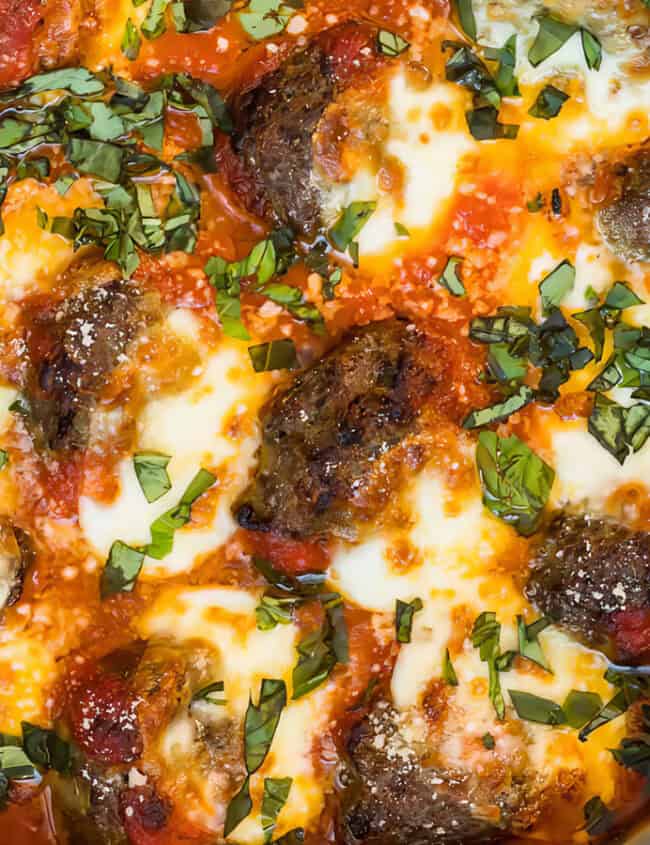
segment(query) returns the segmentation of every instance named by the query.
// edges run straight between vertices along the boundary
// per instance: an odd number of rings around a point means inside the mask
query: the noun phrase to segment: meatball
[[[373,512],[379,487],[386,497],[395,480],[384,471],[391,450],[416,430],[419,411],[436,384],[442,380],[440,359],[432,345],[402,320],[392,319],[354,330],[338,346],[303,374],[299,375],[289,389],[275,396],[261,412],[262,438],[257,475],[236,506],[237,521],[245,528],[303,536],[330,532],[345,536],[350,534],[353,514]]]
[[[99,283],[86,286],[60,304],[34,317],[27,334],[32,360],[23,386],[29,408],[29,422],[38,445],[54,450],[83,448],[87,443],[90,414],[99,395],[113,370],[142,326],[143,320],[143,298],[135,286],[120,279],[109,265],[86,269],[90,279]]]
[[[349,23],[318,35],[304,50],[294,53],[276,70],[264,76],[255,88],[240,95],[233,107],[235,119],[234,147],[249,178],[232,179],[254,195],[245,197],[250,207],[265,208],[281,223],[304,235],[313,235],[320,226],[320,199],[318,190],[312,180],[312,137],[325,110],[347,79],[346,68],[368,62],[373,53],[373,32],[369,27]]]
[[[634,531],[610,519],[589,516],[559,513],[552,520],[544,538],[531,563],[531,574],[525,591],[530,601],[553,620],[578,634],[588,645],[603,646],[611,634],[615,635],[628,614],[650,609],[650,533]],[[623,653],[618,658],[626,659],[635,656]]]
[[[22,590],[24,575],[27,568],[33,557],[33,552],[29,536],[5,517],[0,517],[0,611],[6,607],[13,605],[19,600]]]
[[[417,845],[470,845],[505,841],[509,835],[494,824],[494,812],[490,813],[491,821],[481,811],[482,803],[471,787],[468,776],[442,771],[421,762],[420,756],[399,731],[397,714],[386,702],[380,701],[354,735],[349,747],[351,770],[345,774],[346,785],[343,797],[343,839],[347,845],[402,845],[405,841]]]
[[[615,254],[626,261],[650,262],[650,149],[637,152],[618,167],[618,181],[619,185],[618,198],[597,213],[597,223],[602,236]]]

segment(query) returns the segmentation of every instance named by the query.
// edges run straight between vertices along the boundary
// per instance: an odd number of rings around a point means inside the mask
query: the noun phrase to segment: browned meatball
[[[320,226],[320,199],[318,190],[312,180],[312,137],[325,110],[350,75],[349,69],[371,61],[374,54],[374,31],[365,25],[348,23],[318,35],[304,50],[293,53],[277,70],[264,76],[255,88],[241,95],[232,106],[235,118],[234,148],[240,157],[248,179],[235,177],[230,180],[249,195],[244,198],[251,207],[265,206],[276,220],[302,234],[313,235]]]
[[[425,765],[413,747],[406,742],[398,730],[396,713],[386,702],[380,701],[354,735],[349,747],[352,766],[346,775],[347,785],[343,800],[343,837],[346,845],[402,845],[407,842],[419,845],[468,845],[504,842],[509,835],[482,814],[467,777]]]
[[[618,196],[613,202],[598,212],[597,219],[599,228],[604,238],[614,253],[624,260],[646,262],[650,261],[650,148],[638,152],[633,156],[617,166]]]
[[[394,318],[353,330],[338,346],[303,374],[299,375],[289,389],[275,396],[261,413],[262,439],[257,474],[235,508],[240,525],[253,529],[269,529],[300,536],[329,532],[349,534],[354,513],[373,511],[371,491],[383,463],[393,448],[416,429],[420,408],[441,378],[433,346],[405,322]],[[389,488],[395,479],[382,477],[382,487]]]
[[[527,596],[540,611],[576,633],[590,645],[603,646],[615,630],[623,614],[650,608],[650,534],[632,530],[610,519],[560,513],[551,522],[544,539],[531,563],[531,574],[526,589]],[[623,659],[634,655],[618,655]]]
[[[17,527],[6,517],[0,517],[0,611],[6,607],[13,605],[19,600],[22,590],[25,572],[33,558],[33,551],[30,539],[26,532]]]

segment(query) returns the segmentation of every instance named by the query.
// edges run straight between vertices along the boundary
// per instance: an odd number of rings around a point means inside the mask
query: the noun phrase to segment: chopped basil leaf
[[[297,645],[298,661],[293,670],[292,680],[293,690],[292,698],[295,700],[307,694],[324,682],[332,671],[337,661],[331,642],[331,627],[328,619],[322,627],[313,631],[305,636]]]
[[[216,482],[216,478],[213,474],[202,468],[197,473],[191,481],[177,505],[164,513],[150,525],[151,540],[145,549],[147,555],[161,561],[166,556],[173,550],[174,533],[189,522],[191,517],[191,508],[194,502]]]
[[[482,738],[482,742],[485,749],[489,750],[493,750],[496,744],[493,735],[489,733],[484,734]]]
[[[129,60],[134,61],[138,57],[141,45],[141,37],[137,28],[129,16],[126,23],[125,28],[120,47],[122,52]]]
[[[550,619],[543,617],[530,625],[527,626],[522,616],[517,615],[517,623],[519,650],[519,654],[523,657],[537,664],[547,671],[552,672],[538,640],[539,633],[547,627],[551,623]]]
[[[605,299],[605,304],[608,308],[621,310],[645,303],[625,282],[617,281],[608,292]]]
[[[471,635],[472,643],[475,648],[479,648],[479,654],[482,661],[487,663],[489,676],[489,696],[499,720],[503,720],[505,716],[505,704],[500,686],[499,671],[496,662],[499,656],[501,624],[497,621],[495,612],[487,611],[479,615],[475,621]]]
[[[284,3],[280,0],[250,0],[249,4],[238,15],[240,23],[246,33],[256,40],[261,40],[279,33],[284,30],[295,10],[289,2]]]
[[[453,0],[453,6],[455,10],[462,28],[465,33],[471,40],[475,41],[477,36],[477,29],[475,17],[473,9],[473,0]]]
[[[486,48],[484,52],[485,56],[488,60],[499,62],[495,80],[496,86],[500,94],[504,97],[516,97],[520,96],[520,92],[517,79],[515,75],[516,61],[516,35],[512,35],[506,42],[502,48]]]
[[[288,798],[292,783],[292,778],[288,777],[284,778],[264,778],[264,789],[261,808],[261,818],[264,841],[264,845],[271,843],[278,817]]]
[[[379,52],[389,57],[397,57],[407,50],[410,46],[409,42],[404,39],[400,35],[384,29],[380,29],[377,36],[377,44]]]
[[[300,828],[295,828],[288,832],[278,839],[275,840],[274,845],[303,845],[304,841],[304,829]]]
[[[522,385],[517,392],[513,394],[506,399],[483,409],[471,412],[462,422],[462,427],[469,430],[505,420],[532,402],[535,397],[535,391],[526,385]]]
[[[325,573],[316,571],[302,573],[294,576],[290,576],[273,567],[266,559],[254,556],[252,560],[255,567],[263,576],[267,582],[280,591],[289,595],[302,597],[317,595],[325,583],[326,577]]]
[[[474,93],[474,105],[478,107],[489,105],[498,109],[501,103],[501,96],[497,88],[495,81],[487,67],[475,53],[465,45],[460,43],[445,41],[442,46],[444,50],[449,48],[455,51],[453,55],[448,61],[445,68],[446,79],[468,89]]]
[[[352,203],[345,208],[332,228],[328,231],[328,236],[334,247],[341,252],[348,250],[376,208],[376,201],[357,201]]]
[[[600,41],[590,32],[582,27],[581,32],[581,39],[583,51],[587,65],[590,70],[599,70],[602,62],[602,47]]]
[[[525,359],[512,354],[509,345],[504,343],[493,343],[489,345],[487,364],[488,369],[492,377],[500,383],[510,385],[520,381],[527,375],[527,365]]]
[[[224,689],[224,681],[216,681],[200,689],[192,695],[191,702],[201,701],[205,701],[211,704],[221,706],[225,705],[227,700],[223,697]]]
[[[522,691],[508,690],[510,697],[519,718],[529,721],[549,725],[560,725],[566,723],[566,717],[561,707],[553,701]]]
[[[575,268],[568,260],[564,260],[558,265],[540,282],[539,287],[544,314],[547,314],[554,308],[558,307],[566,296],[574,287],[576,272]]]
[[[177,74],[174,81],[190,99],[203,108],[212,125],[229,134],[232,130],[232,120],[224,99],[214,86],[203,80],[193,77],[188,74]]]
[[[582,323],[588,329],[593,346],[595,359],[600,362],[604,350],[605,334],[605,325],[600,308],[592,308],[581,312],[573,314],[572,317]]]
[[[622,715],[632,705],[642,698],[647,698],[650,693],[650,681],[648,677],[640,674],[635,674],[634,670],[616,671],[612,669],[608,669],[605,674],[605,679],[618,688],[614,695],[580,732],[579,739],[584,742],[589,735],[603,725]]]
[[[398,237],[410,237],[410,232],[403,224],[399,222],[395,222],[394,225],[395,231]]]
[[[338,593],[324,594],[320,597],[327,615],[327,619],[330,627],[330,637],[329,635],[330,646],[337,661],[344,664],[348,662],[349,658],[349,646],[347,626],[345,618],[343,599]]]
[[[62,739],[52,730],[42,728],[24,721],[21,725],[22,731],[22,744],[26,755],[34,764],[45,769],[51,769],[64,774],[70,770],[71,752],[70,745]]]
[[[249,786],[250,778],[248,775],[239,790],[233,797],[229,803],[226,812],[223,835],[226,837],[248,816],[252,808],[252,803]]]
[[[50,163],[48,159],[41,157],[37,157],[29,159],[25,159],[19,162],[16,168],[16,179],[19,180],[29,178],[33,178],[41,181],[48,177],[50,172]]]
[[[278,370],[294,370],[298,365],[294,341],[286,338],[256,345],[249,347],[248,350],[252,365],[255,372],[262,372]]]
[[[251,698],[249,702],[245,717],[244,733],[246,769],[249,775],[257,771],[264,761],[267,755],[277,728],[282,711],[287,702],[286,687],[284,681],[271,679],[262,679],[258,706],[254,705]]]
[[[166,31],[165,14],[171,0],[152,0],[146,17],[141,26],[141,31],[145,38],[152,40],[157,38]]]
[[[476,455],[477,465],[483,493],[483,503],[495,516],[514,527],[517,532],[525,536],[532,534],[536,529],[549,496],[555,475],[552,469],[524,443],[515,436],[500,438],[492,431],[483,431],[479,436]]]
[[[537,67],[540,63],[551,56],[561,48],[580,28],[575,25],[565,23],[549,15],[541,15],[537,17],[539,28],[536,38],[528,54],[528,60],[533,67]]]
[[[512,344],[528,336],[533,325],[530,315],[530,309],[519,309],[515,311],[505,308],[498,308],[496,316],[474,318],[470,325],[470,338],[479,342],[488,343],[503,343]]]
[[[601,711],[603,704],[600,694],[592,692],[575,690],[571,690],[567,696],[563,705],[563,709],[568,723],[571,727],[578,730],[584,727],[588,723]]]
[[[185,0],[185,2],[175,2],[172,7],[176,28],[180,32],[192,33],[206,31],[210,29],[229,12],[232,4],[231,0]]]
[[[118,539],[111,546],[108,558],[101,576],[100,585],[100,594],[102,599],[121,592],[129,592],[133,590],[144,560],[144,551],[130,547]]]
[[[622,465],[625,461],[629,452],[625,429],[625,409],[602,394],[596,394],[594,405],[588,421],[588,430],[609,453]]]
[[[516,139],[519,131],[519,126],[514,124],[503,124],[498,121],[498,110],[493,106],[483,106],[466,112],[466,121],[471,135],[478,141],[503,139],[512,140]]]
[[[650,705],[644,703],[641,707],[642,732],[637,736],[623,739],[618,748],[610,751],[617,763],[637,773],[647,780],[650,779]]]
[[[585,822],[584,829],[590,837],[597,837],[607,832],[614,825],[614,814],[607,807],[599,796],[594,796],[586,802],[583,809]]]
[[[551,208],[553,215],[557,217],[561,216],[562,212],[562,196],[560,192],[559,188],[553,188],[551,195]]]
[[[450,686],[458,686],[458,679],[450,657],[449,650],[446,649],[443,662],[442,673],[443,680]]]
[[[528,211],[532,213],[538,212],[543,208],[544,202],[542,193],[538,192],[534,199],[529,201],[526,203]]]
[[[460,268],[464,259],[452,256],[448,259],[442,274],[438,281],[444,287],[454,296],[461,297],[466,295],[466,290],[460,276]]]
[[[105,87],[103,82],[97,75],[82,67],[73,67],[56,70],[33,76],[28,79],[17,88],[3,94],[0,99],[7,101],[32,96],[36,94],[52,91],[64,91],[79,96],[85,96],[103,93]]]
[[[398,643],[410,643],[413,620],[415,613],[423,610],[423,604],[420,598],[416,598],[407,603],[397,599],[396,602],[395,621],[396,637]]]
[[[39,772],[34,766],[32,762],[20,746],[20,739],[17,744],[5,745],[0,746],[0,771],[8,780],[39,779]]]
[[[565,102],[569,99],[569,95],[552,85],[546,85],[539,93],[534,103],[531,107],[528,112],[532,117],[548,120],[557,116],[560,112]]]
[[[1,449],[0,450],[0,470],[4,469],[4,467],[8,464],[9,460],[9,458],[8,454],[5,450]]]
[[[163,454],[151,452],[143,452],[134,454],[133,463],[136,476],[147,502],[151,503],[156,501],[171,489],[171,481],[166,469],[171,457]]]
[[[124,158],[124,150],[115,145],[99,141],[71,138],[66,148],[66,156],[76,169],[83,173],[87,173],[109,182],[118,183],[121,177]]]
[[[273,629],[279,624],[290,624],[293,617],[293,610],[297,603],[295,599],[287,598],[278,598],[268,595],[264,595],[255,610],[256,618],[256,625],[258,629],[264,631]]]

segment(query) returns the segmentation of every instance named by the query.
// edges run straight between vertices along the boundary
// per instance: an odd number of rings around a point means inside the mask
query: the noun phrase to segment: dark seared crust
[[[474,802],[466,779],[423,765],[412,747],[406,744],[397,730],[394,711],[384,702],[380,702],[357,731],[349,747],[352,769],[347,774],[348,785],[343,800],[343,841],[348,845],[404,845],[473,845],[502,842],[508,838],[506,833],[481,816]]]
[[[238,125],[236,129],[235,149],[242,156],[245,167],[254,175],[258,195],[268,202],[278,220],[300,233],[309,234],[317,230],[320,217],[318,191],[311,181],[312,159],[311,138],[324,111],[334,96],[334,84],[328,73],[326,56],[318,43],[312,43],[303,51],[295,53],[276,71],[264,77],[258,87],[244,95],[237,104]]]
[[[0,517],[0,611],[16,603],[21,596],[25,573],[33,558],[33,551],[31,542],[28,534],[16,526],[6,517]]]
[[[298,376],[290,388],[274,397],[261,413],[262,440],[256,477],[236,506],[237,518],[242,526],[252,529],[267,529],[302,536],[328,532],[345,534],[349,529],[353,514],[357,509],[372,510],[372,505],[365,500],[372,486],[372,477],[378,463],[415,428],[420,408],[438,380],[430,366],[434,354],[423,338],[403,321],[394,319],[374,323],[354,331],[310,369]]]
[[[650,149],[640,151],[618,166],[620,187],[619,196],[615,201],[598,212],[597,220],[600,231],[613,252],[624,260],[650,262]]]
[[[121,821],[120,802],[120,793],[126,788],[126,775],[121,773],[109,774],[95,764],[83,763],[70,776],[50,775],[50,782],[57,799],[57,806],[62,812],[65,822],[65,831],[69,845],[127,845],[128,840]]]
[[[560,513],[553,518],[545,537],[531,564],[531,575],[526,588],[526,595],[540,611],[578,634],[590,645],[602,645],[609,633],[612,615],[618,612],[650,607],[650,534],[631,530],[613,520]]]
[[[25,391],[29,406],[29,422],[33,427],[37,444],[54,450],[83,448],[87,444],[90,413],[110,374],[142,325],[139,291],[133,285],[120,279],[114,279],[105,284],[86,287],[57,306],[36,318],[31,331],[47,349],[45,356],[35,361],[27,376]]]

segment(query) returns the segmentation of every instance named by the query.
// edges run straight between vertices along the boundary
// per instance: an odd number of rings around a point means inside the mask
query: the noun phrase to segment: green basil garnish
[[[146,17],[142,24],[141,29],[142,34],[149,40],[153,40],[161,36],[166,30],[165,14],[171,0],[151,0],[150,6]]]
[[[526,360],[518,355],[513,354],[509,344],[501,343],[494,343],[489,345],[487,364],[490,375],[497,381],[505,385],[512,385],[521,381],[526,375],[528,370]]]
[[[485,506],[496,516],[515,528],[521,535],[528,536],[536,530],[548,499],[555,475],[552,469],[524,443],[515,436],[500,438],[492,431],[483,431],[479,436],[476,457]]]
[[[588,69],[599,71],[602,61],[602,46],[597,37],[587,30],[583,28],[581,30],[581,39],[583,51]]]
[[[82,67],[73,67],[56,70],[30,77],[17,88],[4,93],[0,99],[4,101],[19,99],[50,91],[66,91],[71,94],[79,96],[87,96],[101,94],[105,87],[100,77]]]
[[[396,638],[398,643],[410,643],[413,620],[415,613],[423,610],[423,604],[420,598],[416,598],[407,603],[398,599],[396,600],[395,621]]]
[[[222,706],[226,704],[226,700],[223,696],[224,690],[224,681],[216,681],[200,689],[192,695],[191,702],[201,701],[205,701],[213,705]]]
[[[568,260],[564,260],[558,265],[539,283],[539,287],[544,313],[547,314],[554,308],[558,307],[566,296],[574,287],[576,273],[575,268]]]
[[[571,690],[567,696],[562,708],[566,716],[567,722],[573,728],[578,730],[582,728],[587,724],[601,711],[603,704],[600,694],[592,692],[575,690]]]
[[[160,561],[172,551],[175,531],[188,523],[191,517],[191,508],[194,502],[216,482],[216,476],[204,469],[200,469],[191,481],[177,505],[164,513],[150,525],[151,540],[145,549],[147,555]]]
[[[460,276],[460,268],[463,262],[463,259],[453,256],[448,258],[443,272],[438,281],[444,287],[454,296],[461,297],[466,295],[466,290]]]
[[[287,702],[286,686],[283,680],[262,679],[258,705],[254,705],[251,698],[246,712],[244,726],[245,762],[247,771],[250,776],[260,768],[268,753],[280,719],[281,713]]]
[[[528,55],[529,63],[535,67],[558,51],[580,28],[573,24],[567,24],[547,14],[537,17],[539,27],[537,35]]]
[[[295,345],[292,339],[286,338],[256,345],[249,347],[248,350],[252,365],[255,372],[263,372],[279,370],[294,370],[298,365]]]
[[[252,800],[250,794],[250,776],[247,776],[239,790],[233,797],[229,803],[226,812],[223,835],[226,837],[248,816],[252,808]]]
[[[471,40],[475,41],[477,36],[477,29],[475,17],[473,9],[473,0],[452,0],[453,6],[455,10],[462,28],[465,33]]]
[[[637,773],[647,780],[650,779],[650,705],[644,703],[641,707],[642,732],[637,736],[623,739],[617,749],[610,750],[617,763]]]
[[[27,722],[22,722],[22,743],[25,754],[34,764],[45,769],[52,769],[63,774],[69,772],[71,760],[71,752],[70,745],[58,736],[53,730],[45,729]]]
[[[264,631],[273,629],[279,624],[290,624],[293,618],[293,610],[297,603],[295,599],[287,598],[277,598],[272,596],[264,595],[255,610],[256,618],[256,625],[258,629]]]
[[[166,468],[172,457],[163,454],[151,452],[142,452],[134,454],[133,461],[135,474],[147,502],[151,503],[156,501],[168,492],[172,485]]]
[[[143,550],[132,548],[118,539],[112,544],[100,581],[100,596],[104,599],[121,592],[128,592],[132,591],[143,564],[145,554]]]
[[[8,464],[9,460],[9,458],[8,454],[5,450],[1,449],[0,450],[0,470],[4,469],[4,467]]]
[[[615,820],[614,815],[608,808],[599,796],[594,796],[585,803],[583,810],[585,822],[584,829],[590,837],[597,837],[607,832],[613,825]]]
[[[453,55],[447,62],[445,68],[445,76],[448,81],[456,83],[469,90],[474,94],[474,103],[476,107],[489,105],[498,109],[501,103],[501,96],[495,81],[487,67],[481,60],[469,47],[460,43],[445,41],[442,45],[443,49],[451,49],[455,51]]]
[[[313,596],[321,592],[326,580],[326,574],[319,571],[310,571],[294,575],[289,575],[277,569],[266,559],[254,556],[252,560],[255,567],[271,585],[282,593],[298,597]]]
[[[569,95],[552,85],[546,85],[539,93],[534,103],[531,107],[528,112],[532,117],[548,120],[557,116],[560,112],[565,102],[569,99]]]
[[[526,385],[522,385],[517,392],[502,401],[483,409],[471,412],[462,422],[462,427],[469,430],[505,420],[510,416],[525,407],[535,399],[535,391]]]
[[[526,624],[522,616],[518,615],[517,620],[518,640],[519,654],[523,657],[537,664],[547,671],[552,672],[538,640],[538,634],[551,624],[551,620],[546,617],[542,617],[529,625]]]
[[[0,770],[5,777],[10,780],[37,779],[39,776],[39,772],[34,766],[31,760],[20,746],[20,739],[17,744],[5,745],[0,746]]]
[[[516,35],[512,35],[506,42],[502,48],[485,48],[484,54],[487,60],[498,62],[498,68],[494,80],[499,93],[504,97],[516,97],[520,96],[520,92],[517,79],[515,75],[516,61]]]
[[[129,17],[126,23],[125,28],[120,47],[122,52],[129,60],[134,61],[139,55],[141,44],[141,38],[140,33],[131,18]]]
[[[627,409],[619,405],[602,394],[596,394],[594,405],[588,421],[588,431],[620,464],[624,463],[629,453],[629,446],[626,436],[625,422]]]
[[[398,237],[402,238],[406,238],[410,237],[410,233],[406,226],[399,222],[394,222],[394,228],[396,233]]]
[[[121,177],[124,158],[124,152],[122,148],[105,142],[72,138],[66,148],[66,157],[80,172],[90,174],[106,181],[115,183],[119,181]]]
[[[605,679],[617,688],[617,692],[581,730],[579,736],[580,741],[585,741],[589,735],[603,725],[622,715],[631,706],[642,698],[646,698],[650,693],[650,680],[647,675],[635,674],[634,669],[623,671],[608,669],[605,674]]]
[[[400,55],[408,49],[411,44],[399,35],[388,30],[380,29],[377,36],[377,47],[380,53],[392,58]]]
[[[297,700],[322,684],[329,676],[337,663],[337,659],[332,646],[331,633],[331,627],[328,619],[322,626],[304,637],[297,645],[298,661],[293,670],[292,680],[293,692],[292,699]]]
[[[484,734],[482,738],[482,744],[486,750],[493,750],[496,744],[493,735],[489,733]]]
[[[356,201],[347,206],[342,212],[337,221],[328,233],[328,237],[335,248],[341,252],[348,251],[376,208],[376,201]]]
[[[274,845],[303,845],[304,841],[304,828],[295,828],[284,835],[275,841]]]
[[[519,718],[529,721],[553,726],[567,723],[566,717],[561,707],[553,701],[522,691],[508,690],[510,697]]]
[[[443,680],[450,686],[458,686],[458,678],[451,660],[448,648],[446,648],[443,662],[442,673]]]
[[[519,131],[519,126],[514,124],[504,124],[498,121],[498,110],[492,106],[484,106],[468,111],[466,114],[467,125],[471,135],[478,141],[507,139],[505,140],[513,140],[517,138]]]
[[[264,841],[264,845],[271,843],[274,830],[276,826],[278,817],[288,798],[292,783],[292,778],[288,777],[284,778],[264,778],[264,789],[261,808],[261,818]]]
[[[542,209],[544,205],[544,201],[542,193],[538,192],[533,200],[527,201],[526,205],[529,212],[533,213],[537,213]]]
[[[177,31],[185,33],[203,32],[210,29],[229,12],[232,5],[231,0],[185,0],[185,2],[173,2],[172,7],[172,12]]]
[[[262,40],[268,37],[278,34],[284,30],[299,4],[287,2],[285,3],[280,0],[251,0],[243,11],[239,12],[238,17],[241,24],[246,33],[256,40]]]
[[[498,719],[503,720],[505,716],[505,704],[502,693],[497,662],[499,656],[501,625],[497,620],[494,612],[488,611],[480,614],[475,621],[471,634],[472,644],[479,649],[479,654],[482,661],[487,663],[489,676],[489,697],[493,704]]]

